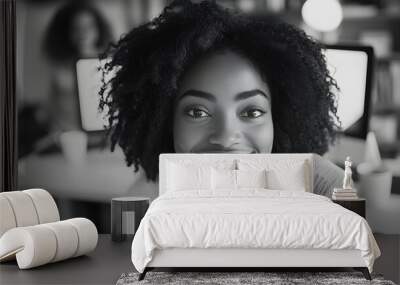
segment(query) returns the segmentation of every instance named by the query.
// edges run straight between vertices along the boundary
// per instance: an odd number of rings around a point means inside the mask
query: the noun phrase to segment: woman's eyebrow
[[[203,98],[213,102],[216,102],[216,97],[210,93],[204,92],[205,91],[195,90],[191,89],[186,91],[181,95],[177,98],[177,102],[178,101],[182,99],[187,96],[191,96]]]
[[[186,91],[176,99],[178,101],[182,99],[187,96],[199,97],[210,101],[215,102],[217,101],[216,97],[212,94],[207,92],[198,90],[191,89]],[[244,91],[239,93],[235,95],[234,101],[237,101],[247,99],[247,98],[255,96],[260,95],[264,96],[267,100],[271,100],[270,96],[266,94],[266,93],[259,89],[252,89],[254,90]]]
[[[271,101],[271,97],[261,90],[259,89],[252,89],[254,90],[245,91],[241,92],[236,95],[234,100],[237,101],[247,99],[247,98],[255,96],[260,95],[264,96],[267,100]]]

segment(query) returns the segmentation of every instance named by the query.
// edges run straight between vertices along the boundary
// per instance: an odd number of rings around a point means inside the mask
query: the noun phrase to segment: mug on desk
[[[60,142],[63,154],[66,160],[70,163],[74,165],[80,165],[84,164],[86,160],[87,148],[87,136],[85,132],[79,131],[67,131],[60,134]]]
[[[396,228],[392,226],[397,223],[397,218],[394,202],[391,197],[392,177],[393,177],[392,172],[384,168],[374,169],[365,164],[360,164],[357,169],[360,176],[358,191],[360,197],[366,198],[366,214],[367,220],[373,232],[390,234]]]

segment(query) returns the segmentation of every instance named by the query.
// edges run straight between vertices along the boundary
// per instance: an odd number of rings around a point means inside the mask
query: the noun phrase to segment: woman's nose
[[[209,143],[219,145],[223,147],[227,148],[236,143],[237,143],[241,136],[240,125],[233,119],[228,118],[224,118],[215,123],[215,127],[209,137]]]

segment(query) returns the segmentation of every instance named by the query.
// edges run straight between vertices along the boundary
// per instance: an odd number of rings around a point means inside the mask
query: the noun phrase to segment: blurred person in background
[[[73,1],[66,4],[57,11],[50,22],[44,38],[43,47],[44,52],[49,61],[51,66],[50,93],[51,91],[48,109],[50,117],[52,131],[59,131],[80,130],[80,122],[77,85],[76,78],[76,61],[83,58],[97,58],[109,45],[111,38],[109,27],[105,20],[98,10],[92,5],[87,2],[77,1]]]
[[[20,108],[19,113],[20,126],[19,131],[19,158],[33,153],[53,149],[57,145],[59,132],[81,129],[80,122],[76,73],[76,61],[83,58],[97,58],[108,46],[111,39],[110,28],[101,14],[94,6],[87,2],[72,1],[62,5],[54,14],[45,33],[42,47],[49,64],[51,77],[49,78],[50,90],[49,100],[44,104],[28,104]]]

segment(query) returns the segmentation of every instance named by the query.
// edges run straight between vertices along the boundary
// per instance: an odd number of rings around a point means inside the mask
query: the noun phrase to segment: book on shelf
[[[376,82],[374,93],[374,103],[379,106],[389,106],[393,104],[393,89],[392,91],[393,83],[392,85],[393,79],[390,70],[390,63],[386,62],[382,62],[377,65],[375,76]]]
[[[400,106],[400,79],[399,81],[400,75],[400,60],[396,59],[391,61],[389,68],[392,80],[392,96],[393,102],[395,106]]]
[[[390,60],[378,62],[376,66],[375,79],[375,83],[373,91],[373,99],[374,107],[380,106],[378,108],[374,108],[374,111],[381,111],[378,109],[386,109],[391,110],[400,107],[400,81],[397,79],[400,78],[400,58],[394,58]]]

